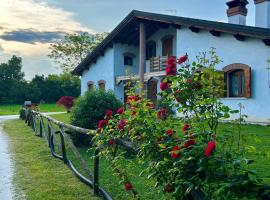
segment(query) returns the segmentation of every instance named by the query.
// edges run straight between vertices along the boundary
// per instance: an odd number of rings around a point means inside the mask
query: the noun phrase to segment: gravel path
[[[11,115],[7,116],[0,116],[0,200],[9,200],[18,199],[18,194],[15,194],[15,188],[12,184],[12,179],[14,170],[13,167],[12,158],[9,146],[9,139],[6,133],[4,133],[3,128],[3,124],[5,120],[18,119],[19,115]],[[59,114],[63,113],[65,112],[51,112],[49,113],[43,113],[47,115]],[[20,200],[25,198],[19,198]]]
[[[0,196],[1,200],[11,200],[16,196],[12,193],[14,193],[14,189],[12,184],[13,168],[11,155],[9,149],[9,143],[7,135],[4,133],[3,128],[3,124],[4,120],[13,119],[16,117],[12,116],[1,116],[0,119]]]

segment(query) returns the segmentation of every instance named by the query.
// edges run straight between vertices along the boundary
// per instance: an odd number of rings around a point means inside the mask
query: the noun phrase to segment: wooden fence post
[[[98,147],[95,151],[94,156],[94,170],[93,185],[94,193],[95,195],[99,195],[99,150]]]

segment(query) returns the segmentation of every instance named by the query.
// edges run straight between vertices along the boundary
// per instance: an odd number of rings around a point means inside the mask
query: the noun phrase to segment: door
[[[162,41],[162,56],[170,56],[168,57],[172,56],[173,52],[173,41],[172,37],[166,37],[168,38],[164,38]]]
[[[158,81],[154,79],[152,79],[148,81],[147,86],[147,98],[152,101],[155,105],[156,107],[157,103],[157,89]]]

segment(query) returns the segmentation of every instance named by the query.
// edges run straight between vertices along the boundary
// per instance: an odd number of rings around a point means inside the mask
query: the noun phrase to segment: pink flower
[[[166,82],[162,82],[160,85],[160,89],[163,90],[161,91],[168,90],[169,86],[170,85]]]
[[[205,156],[208,157],[211,155],[216,148],[216,142],[214,141],[210,141],[209,143],[208,141],[207,147],[205,149]]]
[[[178,64],[181,64],[187,61],[188,57],[188,55],[186,54],[182,56],[181,56],[178,61]]]
[[[131,183],[129,182],[128,182],[124,184],[124,187],[126,191],[129,191],[133,189],[133,187]]]
[[[108,122],[105,120],[100,120],[98,124],[98,128],[105,128],[103,127],[107,126]]]
[[[166,135],[170,137],[174,134],[174,130],[172,129],[168,129],[170,130],[166,130]]]
[[[180,157],[181,156],[180,151],[181,148],[179,146],[175,146],[172,148],[172,152],[170,154],[173,159],[176,159]]]
[[[124,109],[122,107],[117,110],[117,114],[121,115],[124,111]]]
[[[117,127],[119,130],[123,130],[127,122],[127,120],[125,119],[121,119],[117,126]]]

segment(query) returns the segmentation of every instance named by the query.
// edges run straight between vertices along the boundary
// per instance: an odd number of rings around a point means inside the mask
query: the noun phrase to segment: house
[[[267,61],[270,57],[270,0],[254,0],[256,7],[256,23],[255,27],[246,25],[246,18],[248,11],[246,7],[248,0],[232,0],[227,3],[228,23],[210,21],[138,11],[134,10],[108,35],[106,39],[77,66],[73,73],[81,76],[81,90],[82,94],[93,86],[112,90],[120,100],[125,101],[125,92],[126,82],[130,80],[131,76],[126,73],[126,71],[138,77],[146,85],[148,98],[155,102],[158,100],[156,95],[159,91],[159,85],[165,74],[165,69],[168,56],[180,56],[187,52],[191,60],[195,60],[197,55],[201,52],[209,51],[210,47],[215,47],[218,54],[224,62],[218,67],[225,72],[227,81],[227,96],[221,100],[233,109],[238,109],[239,102],[245,106],[244,113],[249,116],[248,121],[257,122],[270,123],[270,70]]]

